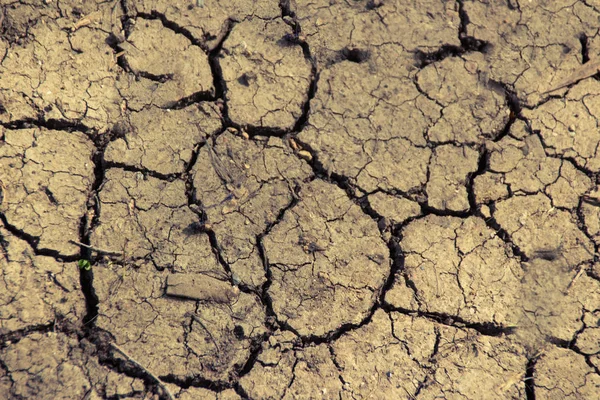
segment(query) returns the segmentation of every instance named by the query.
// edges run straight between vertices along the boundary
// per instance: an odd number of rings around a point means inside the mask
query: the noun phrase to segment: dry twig
[[[137,367],[143,370],[150,378],[156,382],[156,383],[167,397],[169,400],[173,400],[175,399],[173,395],[162,381],[158,377],[153,374],[134,359],[130,357],[127,353],[115,344],[111,342],[110,346],[116,351],[123,355],[126,359]]]

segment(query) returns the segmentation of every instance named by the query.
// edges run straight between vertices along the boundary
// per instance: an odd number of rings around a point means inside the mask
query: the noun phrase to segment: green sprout
[[[92,267],[90,261],[85,259],[82,259],[78,260],[78,265],[80,269],[83,269],[87,271],[91,270]]]

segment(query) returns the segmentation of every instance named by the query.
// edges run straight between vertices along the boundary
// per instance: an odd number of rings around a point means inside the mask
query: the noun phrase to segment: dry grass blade
[[[119,252],[108,250],[103,249],[95,247],[73,240],[69,240],[70,243],[89,249],[98,253],[113,256],[123,256],[123,252]]]
[[[570,282],[565,291],[565,294],[569,294],[569,293],[571,289],[575,283],[583,273],[584,273],[585,269],[584,265],[583,265],[579,267],[578,271],[571,281]]]
[[[555,85],[550,89],[541,93],[544,94],[548,93],[565,87],[578,82],[594,75],[600,71],[600,58],[595,60],[586,63],[577,68],[575,72],[565,79],[561,81]]]

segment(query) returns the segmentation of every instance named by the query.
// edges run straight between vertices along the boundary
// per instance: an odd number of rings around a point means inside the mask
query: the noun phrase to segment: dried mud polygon
[[[0,396],[7,399],[388,399],[597,399],[600,392],[600,179],[599,77],[579,73],[597,64],[599,8],[591,2],[427,0],[294,1],[138,0],[99,2],[98,1],[2,2],[0,9]],[[550,90],[573,74],[580,77],[555,90]]]

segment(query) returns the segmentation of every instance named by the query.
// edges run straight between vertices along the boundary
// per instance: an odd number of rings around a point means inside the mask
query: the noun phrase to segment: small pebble
[[[293,150],[296,151],[300,150],[300,148],[296,142],[293,138],[289,138],[289,143]]]
[[[302,158],[308,161],[311,161],[313,157],[311,153],[305,150],[301,150],[296,154]]]

